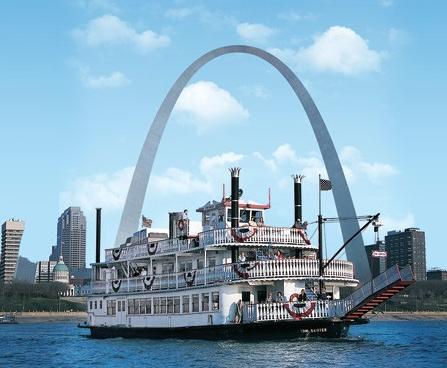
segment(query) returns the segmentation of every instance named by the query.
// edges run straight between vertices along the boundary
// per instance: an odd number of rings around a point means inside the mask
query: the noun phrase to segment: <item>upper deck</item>
[[[123,247],[106,249],[105,254],[105,262],[117,262],[148,258],[147,257],[171,254],[178,252],[183,252],[191,250],[203,249],[207,247],[235,245],[254,246],[273,246],[290,247],[306,249],[312,249],[310,242],[302,229],[266,226],[259,227],[242,227],[235,229],[218,229],[206,231],[199,233],[197,237],[184,239],[174,238],[156,241],[152,241],[148,238],[141,239],[138,243]]]

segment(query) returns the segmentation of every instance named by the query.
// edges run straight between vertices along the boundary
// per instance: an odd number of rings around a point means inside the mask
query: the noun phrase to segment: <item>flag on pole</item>
[[[320,190],[323,191],[328,191],[332,189],[332,185],[330,180],[322,179],[320,177]]]
[[[147,228],[151,228],[152,224],[152,220],[148,218],[146,218],[143,214],[142,217],[142,227]]]

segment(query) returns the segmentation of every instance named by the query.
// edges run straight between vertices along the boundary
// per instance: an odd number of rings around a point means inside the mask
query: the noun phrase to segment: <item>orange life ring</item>
[[[294,298],[296,297],[296,301],[300,300],[299,299],[299,294],[297,293],[295,293],[291,295],[289,299],[289,302],[292,303]]]

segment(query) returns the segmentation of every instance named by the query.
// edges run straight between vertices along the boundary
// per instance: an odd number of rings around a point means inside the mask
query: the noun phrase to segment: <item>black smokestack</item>
[[[304,177],[303,175],[292,175],[292,176],[294,180],[294,218],[295,224],[302,223],[302,193],[301,182]]]
[[[96,208],[96,263],[99,263],[100,261],[101,241],[101,208]]]
[[[231,176],[231,228],[235,228],[239,227],[239,182],[240,168],[230,168]]]

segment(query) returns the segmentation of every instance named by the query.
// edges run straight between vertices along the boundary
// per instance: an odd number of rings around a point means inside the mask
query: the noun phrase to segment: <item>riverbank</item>
[[[381,321],[401,321],[424,320],[447,320],[447,312],[381,312],[377,313],[369,313],[365,316],[372,321],[376,320]]]
[[[18,323],[40,323],[63,322],[70,322],[77,323],[86,321],[87,317],[87,312],[24,312],[17,314],[16,319]]]

